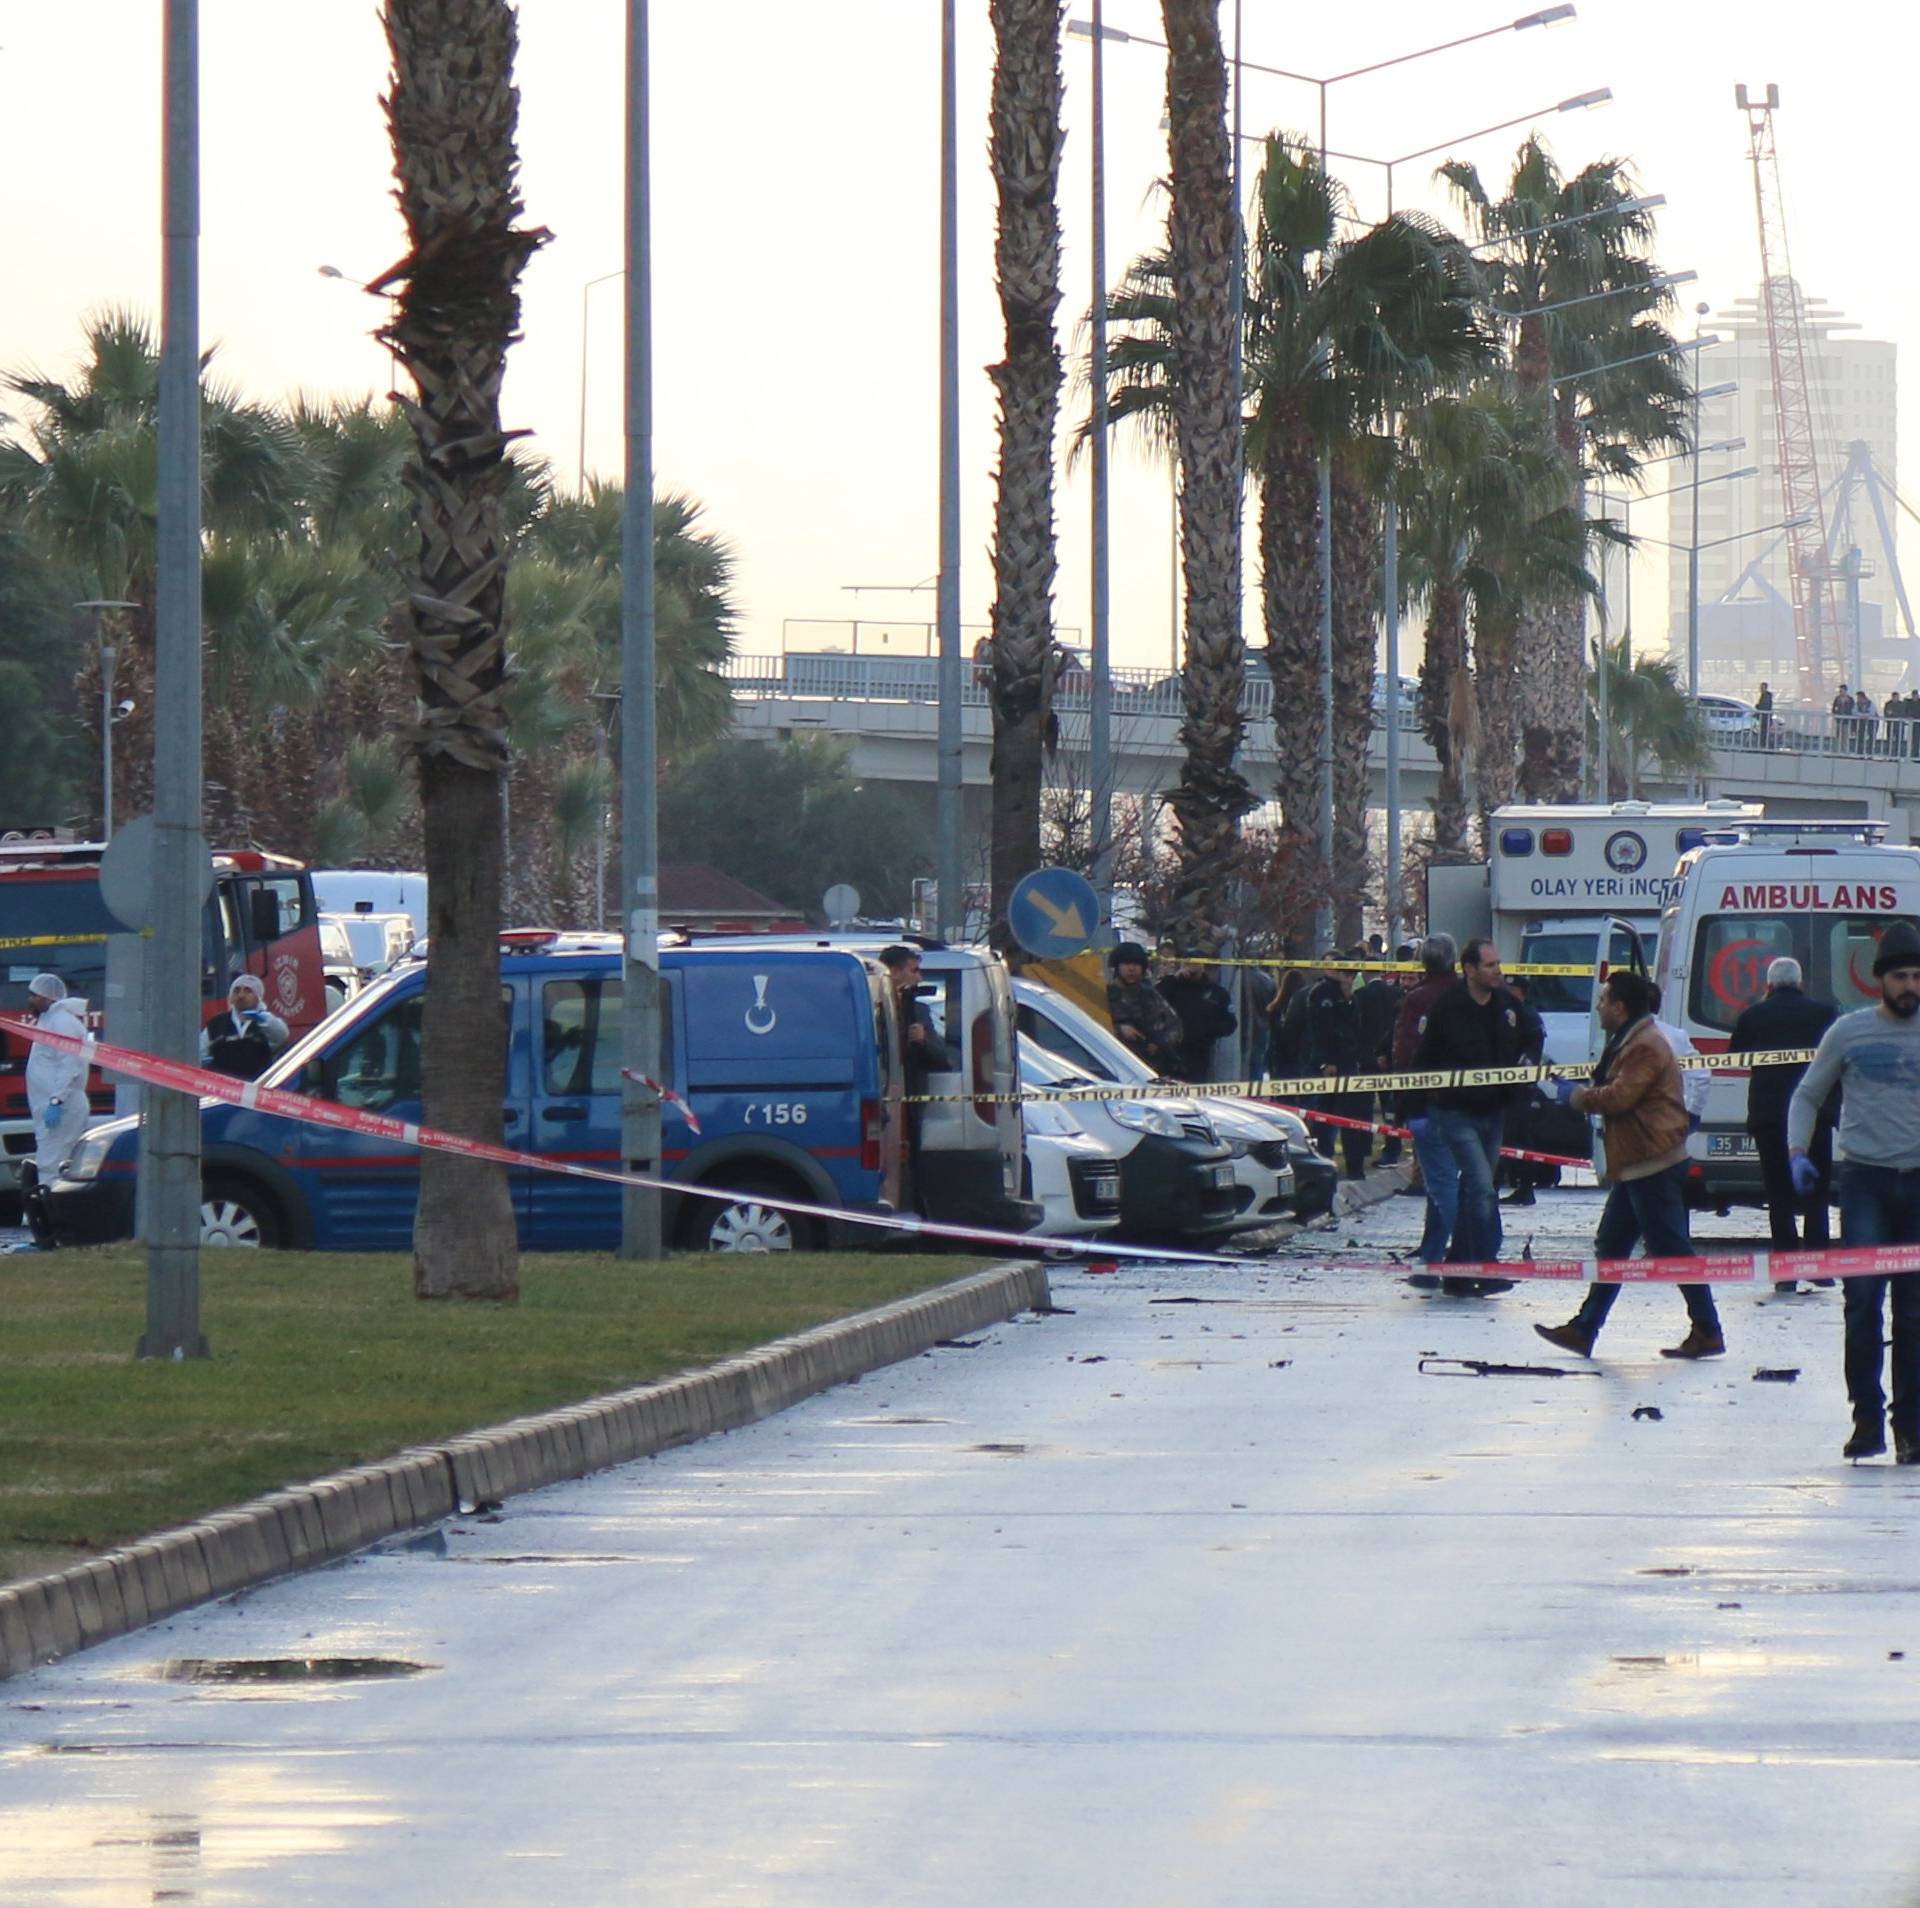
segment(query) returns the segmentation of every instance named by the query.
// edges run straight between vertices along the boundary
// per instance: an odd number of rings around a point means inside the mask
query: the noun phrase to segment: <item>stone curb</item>
[[[448,1440],[282,1490],[149,1537],[63,1571],[0,1587],[0,1681],[234,1591],[344,1558],[395,1534],[472,1508],[758,1421],[822,1390],[911,1357],[938,1343],[1050,1303],[1045,1265],[1016,1262],[741,1353],[708,1367]]]

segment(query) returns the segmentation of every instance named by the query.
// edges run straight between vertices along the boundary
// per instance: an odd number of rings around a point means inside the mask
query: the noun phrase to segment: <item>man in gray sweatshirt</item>
[[[1843,1241],[1848,1247],[1920,1243],[1920,998],[1920,929],[1898,920],[1881,934],[1873,964],[1883,1001],[1843,1016],[1828,1029],[1790,1104],[1788,1122],[1790,1169],[1796,1191],[1809,1194],[1819,1177],[1809,1152],[1821,1108],[1836,1083],[1844,1088],[1838,1140]],[[1850,1460],[1878,1455],[1886,1449],[1887,1400],[1882,1388],[1884,1308],[1891,1298],[1891,1418],[1898,1464],[1920,1464],[1920,1271],[1850,1278],[1844,1282],[1845,1374],[1854,1427],[1842,1453]]]

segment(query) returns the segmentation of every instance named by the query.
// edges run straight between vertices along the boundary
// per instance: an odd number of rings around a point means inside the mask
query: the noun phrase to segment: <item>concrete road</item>
[[[1614,1314],[1596,1376],[1450,1378],[1420,1373],[1423,1353],[1564,1366],[1526,1328],[1572,1309],[1562,1288],[1473,1302],[1429,1299],[1353,1264],[1412,1240],[1418,1202],[1392,1200],[1277,1262],[1232,1272],[1063,1273],[1055,1298],[1074,1315],[1024,1320],[833,1393],[758,1428],[521,1501],[350,1564],[189,1616],[0,1689],[0,1900],[10,1904],[723,1904],[762,1908],[1343,1904],[1914,1905],[1920,1888],[1920,1472],[1843,1464],[1838,1298],[1727,1297],[1728,1358],[1693,1368],[1657,1358],[1684,1323],[1676,1294],[1629,1291]],[[1560,1193],[1518,1219],[1543,1254],[1591,1237],[1596,1196]],[[1759,1367],[1800,1368],[1797,1383],[1753,1382]]]

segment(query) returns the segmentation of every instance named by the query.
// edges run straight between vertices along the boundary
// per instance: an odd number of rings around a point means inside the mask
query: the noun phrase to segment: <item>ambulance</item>
[[[1764,995],[1767,966],[1779,956],[1799,961],[1809,998],[1832,1002],[1842,1014],[1880,999],[1872,967],[1877,941],[1897,918],[1920,925],[1920,847],[1888,845],[1880,821],[1750,820],[1711,835],[1681,858],[1661,919],[1654,977],[1663,990],[1662,1018],[1685,1029],[1703,1052],[1724,1052],[1739,1012]],[[1717,1210],[1763,1203],[1759,1163],[1745,1124],[1748,1072],[1715,1071],[1702,1131],[1689,1142],[1688,1201]]]
[[[1462,867],[1432,866],[1428,872],[1428,931],[1450,933],[1463,945],[1474,936],[1492,936],[1504,962],[1578,966],[1581,974],[1529,976],[1527,997],[1546,1022],[1548,1058],[1570,1062],[1587,1060],[1594,990],[1593,970],[1600,965],[1652,965],[1660,920],[1682,858],[1718,830],[1759,821],[1762,807],[1723,799],[1698,803],[1518,804],[1499,808],[1490,819],[1487,861]]]

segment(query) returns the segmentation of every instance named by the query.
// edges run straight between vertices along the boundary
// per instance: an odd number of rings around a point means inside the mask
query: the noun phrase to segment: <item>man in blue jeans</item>
[[[1553,1094],[1564,1104],[1602,1116],[1609,1195],[1595,1239],[1595,1256],[1603,1260],[1627,1259],[1639,1243],[1650,1257],[1693,1257],[1684,1192],[1688,1120],[1678,1060],[1652,1017],[1652,988],[1644,975],[1619,970],[1607,977],[1598,1014],[1608,1040],[1587,1084],[1556,1080]],[[1534,1325],[1537,1334],[1559,1348],[1587,1358],[1619,1294],[1619,1283],[1595,1281],[1575,1317],[1561,1326]],[[1710,1286],[1703,1282],[1680,1285],[1691,1324],[1682,1344],[1661,1350],[1665,1358],[1696,1359],[1724,1354],[1725,1344]]]
[[[1500,1255],[1502,1231],[1495,1187],[1506,1106],[1516,1090],[1511,1084],[1458,1084],[1429,1091],[1409,1124],[1424,1165],[1436,1153],[1450,1163],[1457,1177],[1457,1208],[1445,1263],[1492,1263]],[[1490,939],[1469,941],[1460,953],[1461,981],[1432,1000],[1413,1060],[1415,1070],[1425,1072],[1510,1068],[1523,1063],[1524,1024],[1521,1003],[1503,984],[1498,951]],[[1508,1279],[1443,1276],[1442,1290],[1455,1296],[1482,1296],[1513,1289]],[[1446,1188],[1429,1177],[1430,1218],[1445,1198]]]
[[[1788,1107],[1788,1147],[1793,1187],[1805,1197],[1819,1182],[1819,1167],[1810,1153],[1821,1109],[1836,1083],[1843,1089],[1838,1140],[1843,1241],[1847,1247],[1920,1243],[1920,983],[1920,930],[1898,919],[1879,937],[1873,970],[1882,992],[1881,1005],[1849,1012],[1828,1028]],[[1842,1455],[1855,1460],[1885,1452],[1888,1409],[1882,1385],[1884,1312],[1891,1306],[1891,1418],[1897,1464],[1920,1464],[1920,1272],[1847,1278],[1844,1291],[1845,1377],[1854,1423]]]

